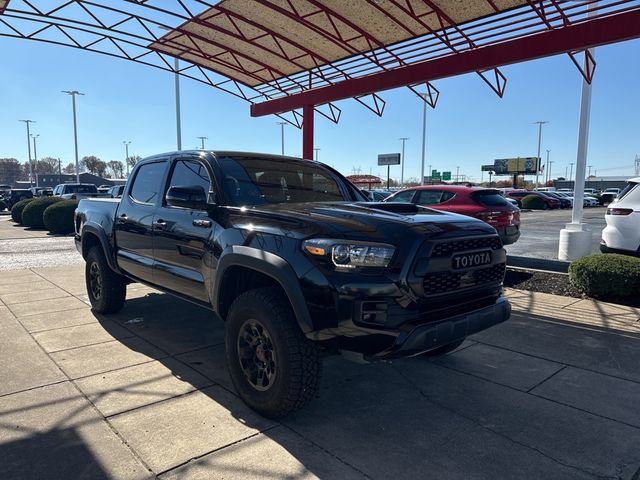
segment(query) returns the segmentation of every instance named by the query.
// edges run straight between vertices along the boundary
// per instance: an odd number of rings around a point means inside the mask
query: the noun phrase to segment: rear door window
[[[156,203],[162,188],[162,183],[164,176],[166,166],[166,162],[155,162],[140,166],[136,174],[133,185],[131,189],[130,196],[139,203],[152,204]]]
[[[415,203],[419,205],[431,205],[441,203],[443,191],[439,190],[420,190],[418,194],[417,199]]]

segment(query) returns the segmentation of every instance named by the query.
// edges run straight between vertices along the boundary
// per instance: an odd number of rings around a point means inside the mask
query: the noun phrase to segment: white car
[[[599,200],[594,197],[589,196],[585,195],[584,197],[584,201],[583,203],[584,207],[594,207],[599,206]]]
[[[605,218],[607,226],[603,231],[600,247],[601,251],[605,253],[609,253],[614,252],[640,256],[640,177],[629,179],[626,187],[619,193],[618,200],[607,208]]]

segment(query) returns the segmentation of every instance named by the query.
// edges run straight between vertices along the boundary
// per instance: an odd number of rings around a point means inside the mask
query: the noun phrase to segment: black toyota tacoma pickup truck
[[[246,404],[268,417],[280,417],[306,404],[316,394],[323,353],[352,351],[374,361],[419,355],[440,355],[457,348],[467,336],[509,319],[510,307],[501,292],[507,257],[495,229],[479,220],[402,203],[373,203],[335,170],[316,162],[280,156],[232,152],[183,151],[150,157],[136,164],[121,199],[82,199],[76,212],[76,245],[86,261],[86,285],[92,308],[100,314],[114,313],[124,306],[127,283],[141,282],[211,309],[224,321],[227,364],[233,384]]]

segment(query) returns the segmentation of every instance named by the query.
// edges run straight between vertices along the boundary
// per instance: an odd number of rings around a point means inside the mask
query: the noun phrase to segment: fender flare
[[[225,273],[229,267],[240,266],[254,270],[270,277],[280,285],[287,296],[299,325],[304,334],[314,331],[313,325],[302,291],[298,278],[292,268],[286,260],[272,253],[245,246],[231,246],[224,250],[220,258],[213,287],[213,298],[216,312],[220,312],[219,295]]]
[[[105,257],[110,268],[116,272],[120,273],[120,270],[117,266],[114,256],[114,252],[112,247],[103,228],[94,225],[90,223],[85,223],[83,226],[81,235],[82,249],[84,252],[84,243],[87,233],[95,235],[98,239],[105,255]]]

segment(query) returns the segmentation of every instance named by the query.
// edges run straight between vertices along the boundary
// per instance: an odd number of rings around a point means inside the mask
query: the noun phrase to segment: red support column
[[[314,136],[314,105],[303,105],[303,123],[302,127],[303,143],[303,158],[309,160],[313,160]]]

